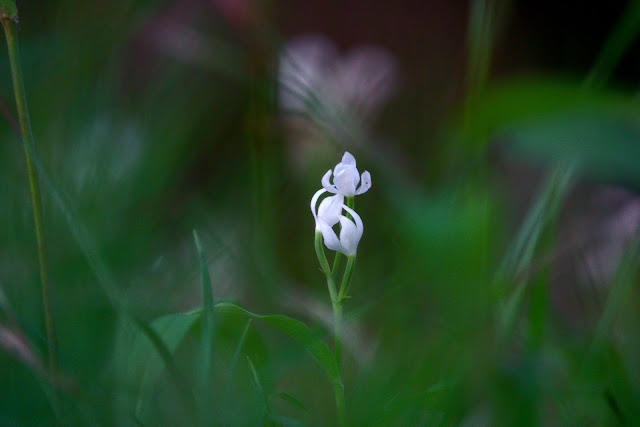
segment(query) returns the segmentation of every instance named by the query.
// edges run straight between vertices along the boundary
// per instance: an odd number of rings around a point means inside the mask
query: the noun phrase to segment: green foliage
[[[588,177],[598,182],[618,184],[640,188],[640,175],[638,171],[636,159],[640,157],[640,147],[637,142],[640,138],[640,121],[635,117],[640,110],[633,108],[616,114],[615,110],[602,109],[593,111],[564,112],[548,116],[543,119],[530,120],[507,132],[513,144],[507,149],[514,155],[525,156],[536,162],[545,164],[551,161],[572,162]]]
[[[302,322],[284,315],[258,315],[250,312],[234,304],[223,302],[216,304],[216,311],[221,313],[234,314],[261,320],[275,327],[291,337],[304,347],[313,357],[319,365],[325,372],[333,384],[338,387],[343,387],[341,376],[334,355],[328,347],[325,341],[321,339],[307,326]]]
[[[16,2],[13,0],[0,0],[0,14],[9,19],[14,20],[18,17],[18,11],[16,6]]]
[[[582,112],[597,111],[624,115],[635,109],[636,105],[632,96],[623,92],[606,89],[589,89],[583,82],[564,76],[541,77],[532,76],[530,77],[518,77],[499,81],[490,87],[472,104],[466,118],[467,122],[464,127],[454,127],[461,130],[462,137],[485,144],[494,136],[523,124],[537,120],[541,123],[551,118]],[[575,122],[573,130],[579,131],[580,127]]]
[[[124,407],[119,408],[122,420],[127,420],[129,416],[144,422],[150,417],[151,403],[153,399],[156,385],[165,370],[169,369],[172,373],[176,388],[183,395],[177,394],[183,399],[191,399],[183,378],[178,369],[173,358],[173,354],[188,332],[200,318],[199,314],[193,313],[165,315],[151,323],[150,327],[157,337],[158,341],[154,342],[150,339],[150,334],[131,322],[124,321],[118,332],[115,347],[121,353],[116,355],[114,370],[116,384],[118,388],[129,391],[121,401]]]
[[[638,285],[640,237],[630,235],[614,275],[601,284],[577,274],[598,239],[576,248],[567,238],[575,220],[563,208],[576,203],[575,184],[590,183],[640,188],[640,113],[635,90],[609,84],[620,61],[637,39],[640,7],[632,0],[584,75],[571,77],[555,67],[541,75],[491,76],[492,43],[501,39],[500,20],[510,17],[495,1],[472,1],[468,79],[470,94],[439,138],[418,129],[443,127],[431,118],[440,105],[422,87],[407,85],[426,105],[405,104],[404,91],[377,127],[386,137],[374,141],[355,108],[311,104],[317,128],[294,137],[280,128],[273,69],[279,48],[274,23],[222,22],[222,16],[190,10],[184,16],[160,1],[92,2],[63,0],[44,6],[26,3],[21,8],[20,44],[37,155],[35,163],[43,188],[45,230],[50,249],[53,311],[59,337],[60,373],[44,374],[47,342],[43,320],[36,246],[19,135],[13,127],[13,95],[7,55],[0,55],[0,210],[0,380],[0,425],[336,425],[335,394],[345,397],[348,425],[636,425],[640,423],[640,292]],[[333,354],[329,299],[313,251],[313,225],[307,202],[337,155],[336,140],[358,155],[358,166],[373,173],[373,188],[357,202],[366,224],[349,299],[345,299],[342,365]],[[509,176],[493,167],[494,156],[518,170]],[[0,8],[12,19],[18,15],[13,1],[0,0]],[[417,137],[407,142],[393,133],[399,129]],[[603,232],[601,222],[580,233]],[[278,15],[259,10],[251,19]],[[249,2],[264,7],[279,7],[276,2]]]

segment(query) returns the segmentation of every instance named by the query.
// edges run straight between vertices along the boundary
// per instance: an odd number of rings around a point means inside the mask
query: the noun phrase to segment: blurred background
[[[189,424],[175,389],[164,373],[150,382],[148,408],[141,415],[126,381],[114,374],[134,347],[124,339],[117,311],[124,307],[146,321],[201,306],[200,270],[191,230],[200,232],[216,300],[231,300],[257,314],[283,313],[306,322],[322,337],[331,339],[331,306],[313,248],[313,219],[308,204],[325,172],[337,164],[346,150],[372,175],[373,188],[355,201],[365,226],[346,315],[344,378],[349,420],[352,425],[608,425],[640,422],[640,345],[635,231],[640,220],[640,105],[638,101],[640,2],[462,1],[315,1],[201,0],[92,2],[62,0],[54,2],[19,2],[19,38],[28,99],[41,172],[61,376],[54,381],[43,374],[47,348],[32,213],[6,48],[0,61],[0,425],[170,425]],[[230,317],[217,324],[215,424],[331,425],[336,421],[331,386],[301,347],[264,325]],[[177,364],[186,377],[197,377],[190,364],[195,338],[189,334],[175,346]],[[251,366],[238,353],[246,353],[259,368],[267,403],[254,389]],[[61,393],[63,416],[53,410],[49,383]]]

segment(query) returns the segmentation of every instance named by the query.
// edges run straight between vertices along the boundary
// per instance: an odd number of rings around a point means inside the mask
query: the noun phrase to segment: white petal
[[[360,176],[358,170],[354,165],[351,169],[350,167],[350,172],[352,176],[352,178],[354,185],[354,189],[355,189],[360,181]]]
[[[343,246],[346,250],[345,255],[349,256],[356,255],[357,247],[361,237],[361,233],[359,233],[355,224],[345,216],[340,216],[339,220],[341,225],[340,237],[340,241]]]
[[[317,201],[320,195],[327,191],[324,189],[319,189],[314,195],[311,200],[311,204],[310,205],[312,213],[316,222],[316,229],[317,227],[318,217],[316,211],[316,207]]]
[[[353,165],[355,168],[356,164],[356,161],[353,155],[348,152],[344,152],[346,153],[343,156],[342,161],[341,163],[345,165]]]
[[[344,209],[349,213],[350,213],[353,218],[355,221],[355,223],[357,231],[357,238],[359,242],[364,230],[363,223],[360,216],[352,209],[348,207],[345,205],[343,205],[343,209]]]
[[[353,168],[349,167],[344,169],[339,173],[334,176],[334,180],[335,186],[338,192],[344,196],[351,197],[355,195],[356,185],[357,182],[354,182],[353,177]]]
[[[362,174],[361,179],[361,183],[360,188],[356,191],[356,195],[362,194],[369,190],[371,187],[371,177],[370,172],[366,171]]]
[[[335,185],[330,184],[330,179],[332,172],[330,169],[323,177],[321,181],[322,184],[325,189],[330,192],[334,194],[338,192]]]
[[[330,250],[339,251],[345,253],[345,249],[340,242],[335,232],[329,225],[322,221],[319,221],[320,228],[322,232],[323,238],[325,244]]]
[[[326,223],[330,226],[332,226],[338,223],[344,201],[344,197],[340,194],[336,194],[335,196],[331,196],[324,199],[320,204],[318,211],[318,219]]]

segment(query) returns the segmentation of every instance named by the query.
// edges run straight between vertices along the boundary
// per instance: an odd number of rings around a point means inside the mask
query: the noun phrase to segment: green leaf
[[[303,427],[305,424],[299,420],[288,417],[279,416],[274,414],[270,414],[269,419],[273,424],[277,426],[288,427]]]
[[[308,412],[307,408],[298,400],[289,394],[282,392],[274,395],[273,397],[277,397],[289,403],[306,412]]]
[[[188,313],[170,314],[157,319],[149,325],[139,322],[137,326],[129,322],[125,323],[121,329],[118,343],[122,358],[116,361],[117,374],[123,388],[131,392],[133,397],[121,400],[124,406],[129,406],[131,401],[134,405],[127,410],[141,420],[147,422],[156,385],[167,369],[170,376],[186,400],[192,397],[188,387],[176,367],[173,359],[173,355],[179,345],[200,317],[199,313]]]
[[[193,230],[194,239],[199,258],[201,273],[201,283],[203,295],[202,326],[201,369],[203,401],[210,401],[210,385],[212,380],[211,373],[213,361],[215,324],[214,302],[211,279],[206,258],[203,250],[196,230]],[[204,409],[210,406],[205,404]]]
[[[256,391],[264,398],[264,391],[260,377],[250,357],[247,354],[246,358],[249,365],[253,380]]]
[[[568,161],[576,163],[581,171],[589,177],[601,182],[631,185],[637,188],[640,187],[640,169],[637,161],[640,157],[640,125],[633,111],[623,112],[597,110],[566,112],[541,119],[529,121],[511,129],[506,134],[510,142],[507,154],[516,155],[520,158],[527,157],[532,160],[544,163],[555,161]]]
[[[249,318],[246,323],[246,324],[238,341],[237,345],[232,358],[229,370],[229,383],[228,388],[232,387],[231,386],[231,381],[232,381],[240,354],[245,344],[246,339],[252,322],[252,318]]]
[[[503,130],[512,128],[528,121],[558,114],[563,114],[580,109],[597,109],[609,111],[625,111],[634,105],[633,96],[609,90],[586,90],[582,81],[565,78],[540,78],[526,77],[501,81],[491,86],[469,107],[467,119],[464,127],[462,114],[458,120],[460,124],[456,127],[460,137],[474,141],[478,144],[486,144],[492,136]]]
[[[587,79],[587,85],[595,85],[605,82],[610,76],[620,61],[624,54],[633,44],[640,32],[640,1],[636,0],[632,0],[628,2],[626,10],[622,13],[620,18],[615,27],[607,39],[602,49],[594,66]]]
[[[531,263],[538,247],[542,233],[547,226],[557,215],[560,207],[570,189],[571,180],[574,175],[574,168],[565,164],[561,164],[556,166],[545,183],[506,254],[494,281],[494,292],[499,291],[507,280],[516,280],[516,287],[500,309],[499,336],[500,344],[513,331],[521,307],[525,297],[525,291],[529,282],[526,274],[522,277],[523,272]]]
[[[0,14],[14,21],[17,17],[18,13],[15,0],[0,0]]]
[[[263,403],[263,416],[268,417],[271,413],[270,403],[267,397],[267,391],[266,393],[259,373],[251,358],[247,354],[246,357],[250,370],[255,390],[260,399]]]
[[[333,354],[325,342],[312,332],[310,328],[302,322],[283,315],[258,315],[250,312],[234,304],[227,302],[220,302],[215,305],[216,313],[222,313],[235,314],[265,321],[290,336],[305,348],[328,375],[334,386],[343,386],[339,369]]]

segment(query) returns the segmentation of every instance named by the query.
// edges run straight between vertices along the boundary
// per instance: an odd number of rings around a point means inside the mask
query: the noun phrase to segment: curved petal
[[[361,183],[360,188],[356,191],[356,195],[362,194],[369,190],[371,187],[371,177],[370,172],[366,171],[362,174],[361,179]]]
[[[341,163],[344,165],[353,165],[355,168],[356,164],[356,161],[354,157],[351,153],[347,152],[345,152],[342,159]]]
[[[318,216],[316,212],[316,207],[317,201],[320,195],[327,191],[328,190],[322,189],[318,190],[314,195],[311,200],[310,207],[316,223],[316,229],[318,229],[317,225],[318,221]]]
[[[354,165],[353,167],[349,166],[350,171],[353,182],[354,188],[355,189],[360,181],[360,176],[357,168]]]
[[[356,255],[357,247],[361,237],[356,225],[351,220],[344,216],[340,216],[339,220],[341,225],[340,237],[340,241],[343,246],[346,250],[345,255],[349,256]]]
[[[334,176],[334,180],[335,186],[339,193],[345,195],[343,196],[351,197],[355,195],[356,185],[357,182],[354,182],[353,176],[353,172],[354,168],[349,167],[344,169],[339,173]]]
[[[318,210],[318,218],[332,227],[334,225],[338,223],[344,201],[344,196],[337,194],[326,198],[320,203]]]
[[[335,194],[338,192],[335,185],[330,184],[330,179],[332,172],[332,170],[328,170],[325,174],[322,179],[321,182],[325,190]]]
[[[345,205],[341,206],[352,216],[355,221],[356,228],[357,232],[357,238],[359,242],[364,230],[363,223],[360,216],[352,209]]]
[[[335,232],[329,225],[322,221],[319,221],[320,229],[322,231],[323,239],[325,244],[330,250],[339,251],[345,253],[345,249],[342,245]]]

